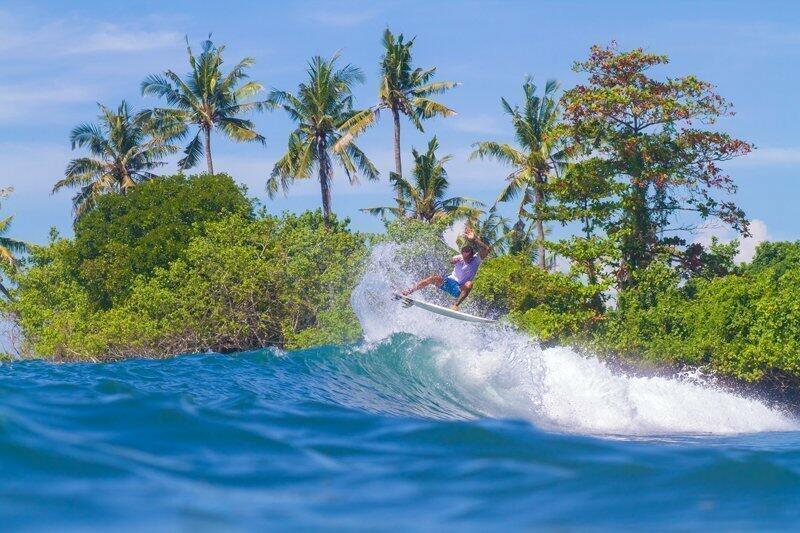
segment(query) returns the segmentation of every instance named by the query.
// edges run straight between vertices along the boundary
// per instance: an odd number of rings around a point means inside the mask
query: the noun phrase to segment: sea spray
[[[438,316],[417,308],[404,308],[391,298],[391,291],[410,285],[420,277],[443,272],[444,268],[431,272],[431,257],[425,254],[421,266],[409,259],[409,248],[386,242],[374,247],[361,281],[353,292],[352,305],[363,327],[366,343],[379,343],[401,333],[433,342],[423,344],[440,381],[446,383],[463,404],[463,412],[480,417],[527,419],[543,429],[592,434],[626,435],[723,434],[788,430],[796,428],[796,422],[784,414],[753,399],[745,398],[713,386],[675,377],[638,377],[615,371],[595,357],[584,356],[567,347],[542,348],[534,339],[505,323],[494,325],[476,325]],[[427,300],[441,301],[442,297],[435,288],[427,288],[420,295]],[[412,355],[397,353],[398,358]]]

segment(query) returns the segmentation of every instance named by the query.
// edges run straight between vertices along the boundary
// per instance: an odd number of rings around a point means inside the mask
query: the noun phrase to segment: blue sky
[[[184,34],[195,46],[211,31],[215,41],[225,44],[229,64],[247,55],[258,60],[251,76],[268,87],[293,90],[304,77],[305,62],[314,54],[328,56],[340,49],[344,60],[362,68],[368,81],[355,92],[361,106],[371,105],[376,100],[381,33],[385,27],[416,37],[415,58],[420,66],[438,66],[441,79],[460,81],[462,85],[442,98],[459,116],[427,123],[424,135],[403,123],[404,165],[409,168],[410,146],[422,147],[433,134],[439,137],[443,152],[455,155],[449,169],[453,193],[491,201],[501,187],[505,169],[494,164],[467,161],[471,143],[487,139],[510,140],[510,129],[499,108],[500,96],[519,101],[523,77],[528,73],[540,82],[556,77],[566,88],[580,79],[570,68],[573,61],[585,58],[591,45],[615,40],[624,48],[640,47],[669,55],[672,63],[661,71],[666,75],[694,74],[715,84],[719,92],[734,104],[737,116],[722,121],[719,127],[758,146],[756,153],[727,165],[740,187],[737,199],[756,223],[757,239],[800,239],[800,221],[794,216],[800,191],[796,168],[800,162],[800,112],[796,66],[800,44],[800,9],[795,2],[442,2],[423,1],[359,2],[118,2],[74,0],[70,2],[0,2],[0,171],[0,185],[16,188],[2,210],[15,216],[14,235],[35,242],[45,242],[51,225],[70,233],[71,190],[53,195],[49,192],[72,156],[67,137],[72,126],[96,117],[96,101],[115,106],[124,98],[137,107],[157,105],[156,100],[139,96],[139,84],[146,75],[169,69],[185,72]],[[292,124],[278,111],[255,116],[258,128],[267,137],[267,146],[237,145],[217,136],[214,140],[216,169],[230,173],[273,211],[306,209],[320,205],[317,182],[298,183],[287,198],[264,199],[264,182],[276,158],[282,153]],[[334,186],[334,210],[353,219],[354,227],[377,231],[380,223],[357,208],[388,203],[392,196],[385,179],[392,166],[390,120],[385,116],[380,125],[366,133],[358,142],[385,175],[380,182],[351,187],[337,174]],[[697,239],[713,234],[728,236],[723,229],[713,228]]]

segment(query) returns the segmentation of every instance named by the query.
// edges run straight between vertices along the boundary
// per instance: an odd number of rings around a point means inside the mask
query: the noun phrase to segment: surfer
[[[402,291],[402,295],[407,296],[418,290],[430,285],[434,285],[451,296],[457,299],[451,308],[458,311],[460,305],[469,294],[473,286],[473,280],[483,259],[487,257],[491,250],[489,246],[476,236],[473,229],[469,227],[465,229],[464,236],[468,244],[461,248],[461,253],[451,258],[450,262],[453,266],[452,272],[445,277],[439,274],[435,274],[423,279],[410,289]],[[477,246],[477,254],[475,248]]]

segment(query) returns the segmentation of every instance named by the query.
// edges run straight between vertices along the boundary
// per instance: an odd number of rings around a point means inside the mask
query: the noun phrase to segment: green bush
[[[596,314],[590,307],[592,291],[576,280],[565,274],[546,271],[534,265],[527,254],[516,254],[487,259],[482,265],[475,282],[474,293],[496,307],[508,311],[511,319],[526,330],[543,340],[555,340],[578,334],[589,329]]]
[[[158,267],[164,268],[181,254],[193,237],[201,232],[204,223],[221,219],[230,214],[252,217],[252,206],[245,193],[229,176],[223,174],[211,175],[205,174],[191,177],[175,176],[150,180],[132,189],[127,195],[112,194],[101,197],[96,207],[78,220],[75,226],[75,239],[65,258],[70,263],[73,276],[89,294],[91,301],[101,309],[110,309],[117,299],[125,299],[137,276],[148,276]]]
[[[83,226],[74,239],[61,239],[32,251],[29,266],[17,278],[18,286],[9,308],[23,332],[30,353],[61,359],[105,359],[134,355],[164,356],[182,352],[247,350],[270,345],[292,348],[311,344],[355,341],[361,329],[348,303],[366,252],[364,237],[349,230],[346,222],[336,221],[327,229],[319,212],[254,217],[246,204],[229,203],[238,209],[222,209],[213,221],[201,205],[207,191],[198,185],[210,182],[208,177],[175,180],[159,192],[176,186],[176,196],[186,199],[185,209],[174,208],[174,216],[184,217],[174,233],[166,234],[159,222],[150,221],[137,240],[133,231],[123,231],[113,212],[125,220],[136,220],[153,214],[151,202],[135,201],[124,208],[100,211],[110,217],[107,224],[120,230],[106,233],[107,237],[130,245],[115,258],[138,264],[103,286],[108,305],[97,306],[97,291],[84,284],[98,274],[93,260],[74,261],[76,257],[87,258],[86,249],[111,254],[109,246],[100,244],[100,226]],[[159,254],[152,254],[153,231],[167,241]]]
[[[707,279],[694,279],[682,286],[676,273],[665,264],[655,263],[646,270],[637,273],[637,286],[620,294],[618,307],[607,314],[602,328],[595,337],[598,346],[633,359],[643,358],[654,362],[675,364],[706,365],[718,373],[749,381],[758,381],[774,375],[800,377],[800,243],[764,243],[752,263],[738,273]]]

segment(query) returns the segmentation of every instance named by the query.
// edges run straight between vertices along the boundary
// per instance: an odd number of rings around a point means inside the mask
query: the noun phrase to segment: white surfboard
[[[489,319],[472,315],[422,301],[396,293],[392,297],[402,302],[404,306],[415,306],[440,315],[464,321],[479,323],[495,323],[496,320]]]

